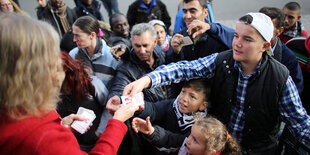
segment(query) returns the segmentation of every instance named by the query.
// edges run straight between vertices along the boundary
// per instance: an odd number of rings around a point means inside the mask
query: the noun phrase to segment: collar
[[[272,50],[272,54],[274,54],[274,52],[278,43],[279,38],[277,37],[276,41],[274,45],[271,49],[272,49],[271,52]]]
[[[241,65],[241,63],[237,61],[235,61],[234,66],[236,68],[240,71],[238,72],[242,74],[240,74],[244,79],[248,79],[253,76],[257,73],[261,66],[263,57],[260,59],[260,60],[253,73],[247,76],[244,75],[243,72]]]
[[[153,6],[157,5],[156,1],[154,0],[151,1],[149,7],[145,4],[144,4],[143,0],[140,0],[140,6],[141,8],[145,8],[147,12],[147,14],[149,14]]]

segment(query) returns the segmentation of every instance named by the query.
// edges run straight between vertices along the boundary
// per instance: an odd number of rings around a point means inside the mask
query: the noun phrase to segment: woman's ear
[[[90,36],[90,40],[91,39],[97,38],[95,37],[97,36],[95,32],[91,32]]]

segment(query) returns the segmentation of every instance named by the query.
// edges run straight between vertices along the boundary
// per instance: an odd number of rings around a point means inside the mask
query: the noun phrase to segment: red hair
[[[93,95],[94,93],[94,88],[91,82],[91,78],[86,70],[88,67],[82,62],[78,60],[74,60],[69,54],[65,52],[61,52],[61,56],[64,72],[65,70],[65,78],[62,85],[61,92],[68,95],[72,95],[75,99],[80,100],[82,100],[86,98],[89,94]]]

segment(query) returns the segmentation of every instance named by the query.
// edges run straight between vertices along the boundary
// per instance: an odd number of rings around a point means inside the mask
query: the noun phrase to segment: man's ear
[[[262,51],[266,51],[271,45],[271,43],[266,41],[265,41],[262,48],[263,48]]]
[[[297,18],[298,18],[298,22],[300,20],[301,16],[300,14]]]
[[[156,36],[154,43],[154,47],[157,45],[158,39]]]
[[[207,8],[203,9],[204,18],[205,17],[209,16],[208,15],[208,9]]]
[[[200,105],[199,110],[201,111],[205,110],[208,106],[208,102],[206,101],[205,101]]]
[[[283,30],[284,32],[284,27],[282,25],[278,30],[278,37],[281,33],[282,35]]]

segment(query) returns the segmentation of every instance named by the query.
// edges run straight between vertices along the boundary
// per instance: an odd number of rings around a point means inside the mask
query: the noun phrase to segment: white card
[[[83,116],[84,117],[88,119],[83,121],[76,120],[72,123],[71,127],[77,131],[78,132],[82,134],[84,134],[85,133],[87,129],[96,117],[96,116],[93,111],[82,107],[81,106],[78,110],[77,115]]]
[[[121,96],[122,104],[127,104],[131,102],[131,100],[134,104],[135,105],[137,106],[144,105],[143,95],[142,92],[140,92],[136,94],[132,100],[129,99],[129,95],[123,96]]]
[[[185,36],[187,37],[183,37],[183,44],[184,42],[183,46],[185,46],[193,44],[193,42],[189,36]]]

